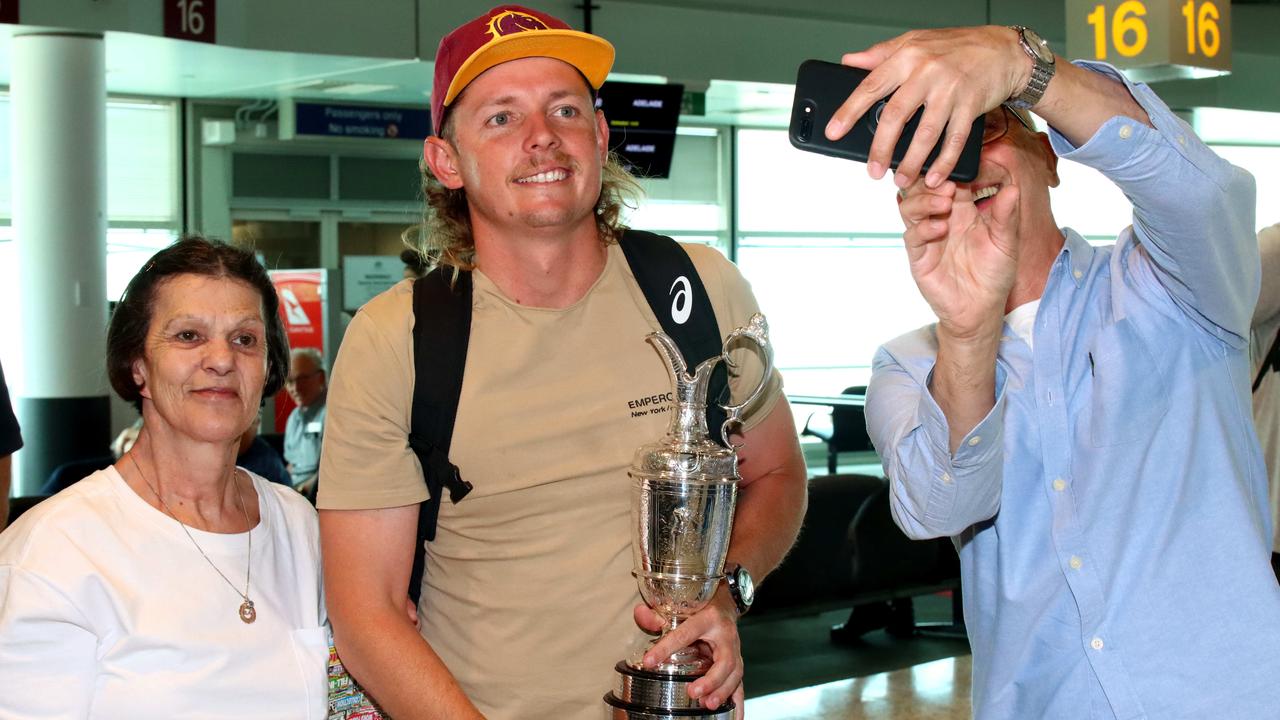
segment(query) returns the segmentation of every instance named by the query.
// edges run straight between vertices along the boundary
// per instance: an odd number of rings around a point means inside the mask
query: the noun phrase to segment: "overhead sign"
[[[1139,79],[1154,80],[1182,77],[1202,77],[1229,73],[1231,66],[1231,21],[1229,0],[1067,0],[1067,57],[1109,62]]]
[[[210,43],[216,43],[216,0],[163,0],[163,26],[164,36],[179,39]]]
[[[631,172],[641,177],[668,178],[671,167],[677,128],[684,93],[682,84],[653,84],[622,82],[607,82],[598,90],[597,105],[604,113],[610,127],[610,145]]]
[[[18,24],[19,20],[19,0],[0,0],[0,23]]]
[[[295,136],[353,137],[387,139],[424,139],[430,135],[431,129],[429,109],[415,108],[351,105],[341,105],[300,101],[292,104],[293,126]],[[288,121],[282,114],[282,121]]]

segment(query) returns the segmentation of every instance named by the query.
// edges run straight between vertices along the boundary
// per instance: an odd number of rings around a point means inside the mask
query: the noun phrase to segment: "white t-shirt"
[[[144,502],[112,467],[93,474],[26,513],[0,536],[0,719],[93,718],[290,719],[327,717],[327,659],[316,513],[298,493],[251,474],[259,498],[260,522],[252,530],[252,572],[250,594],[258,615],[253,625],[241,622],[237,611],[243,599],[211,568],[175,520]],[[189,530],[211,561],[235,584],[245,581],[247,534],[219,534]]]
[[[1005,315],[1005,321],[1015,335],[1024,341],[1029,347],[1033,347],[1033,334],[1035,320],[1037,316],[1040,300],[1039,299],[1022,304]]]

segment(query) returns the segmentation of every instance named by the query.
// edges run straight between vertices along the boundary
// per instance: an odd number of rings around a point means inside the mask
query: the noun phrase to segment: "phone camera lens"
[[[802,108],[802,112],[799,119],[796,137],[797,141],[801,143],[807,143],[810,139],[812,135],[813,123],[813,115],[814,109],[811,104],[805,104]]]

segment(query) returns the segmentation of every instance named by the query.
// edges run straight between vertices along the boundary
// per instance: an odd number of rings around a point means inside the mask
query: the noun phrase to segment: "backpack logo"
[[[669,290],[669,294],[673,294],[671,309],[671,318],[677,325],[683,325],[688,321],[692,310],[691,285],[687,277],[682,275],[676,278]]]

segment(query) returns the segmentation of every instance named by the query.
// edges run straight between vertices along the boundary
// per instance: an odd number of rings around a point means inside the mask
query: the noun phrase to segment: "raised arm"
[[[842,63],[872,71],[834,116],[825,133],[833,139],[844,135],[873,104],[892,93],[893,97],[881,112],[868,163],[869,174],[878,179],[888,170],[892,152],[907,121],[922,106],[925,111],[909,150],[895,175],[895,183],[902,189],[917,181],[925,158],[941,137],[945,141],[943,151],[926,176],[928,187],[937,188],[954,167],[974,119],[1019,94],[1032,76],[1033,61],[1021,46],[1014,30],[1000,26],[911,31],[862,51],[843,55]],[[1042,99],[1032,108],[1074,144],[1083,144],[1108,120],[1120,114],[1150,125],[1147,115],[1122,84],[1074,66],[1057,57],[1055,73]]]
[[[482,717],[439,657],[421,635],[406,611],[406,595],[415,548],[418,505],[375,510],[320,510],[320,522],[326,597],[336,645],[345,667],[369,694],[394,718],[406,720],[465,719]]]

